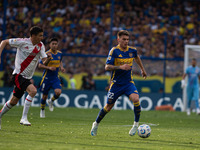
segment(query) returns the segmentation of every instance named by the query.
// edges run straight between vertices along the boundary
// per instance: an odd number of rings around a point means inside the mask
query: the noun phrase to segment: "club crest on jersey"
[[[58,56],[58,59],[60,59],[60,56]]]
[[[129,56],[132,57],[133,57],[133,53],[129,53]]]
[[[37,45],[36,47],[37,51],[41,51],[40,50],[41,47]]]

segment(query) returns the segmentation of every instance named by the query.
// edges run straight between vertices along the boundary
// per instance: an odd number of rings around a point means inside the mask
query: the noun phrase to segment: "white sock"
[[[10,100],[6,102],[0,112],[1,112],[0,114],[0,118],[1,117],[10,110],[10,109],[14,106],[10,104]]]
[[[29,94],[26,98],[23,111],[22,118],[23,119],[27,119],[27,115],[31,104],[32,103],[33,97],[32,98]]]
[[[138,128],[139,122],[135,122],[134,120],[134,126],[137,126]]]

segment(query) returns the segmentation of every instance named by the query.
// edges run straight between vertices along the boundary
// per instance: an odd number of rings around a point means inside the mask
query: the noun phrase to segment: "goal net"
[[[190,64],[191,66],[191,62],[193,58],[196,58],[198,68],[199,66],[200,68],[200,45],[185,45],[184,52],[184,73],[186,69]],[[183,90],[183,97],[184,111],[186,111],[187,106],[186,87]],[[192,101],[191,107],[194,108],[194,102]],[[186,81],[187,84],[187,76],[185,81]]]

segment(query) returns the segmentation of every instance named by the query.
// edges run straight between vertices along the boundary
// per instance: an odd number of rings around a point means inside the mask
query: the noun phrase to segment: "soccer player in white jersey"
[[[190,115],[191,114],[190,109],[192,99],[193,100],[195,100],[196,106],[196,112],[199,116],[200,115],[199,102],[199,84],[200,72],[200,68],[196,66],[196,60],[194,57],[192,60],[192,65],[188,67],[183,75],[181,83],[181,85],[182,89],[185,85],[185,79],[186,75],[188,76],[187,91],[187,115]]]
[[[28,111],[32,101],[37,92],[37,90],[33,84],[31,84],[30,80],[32,77],[35,71],[35,69],[38,63],[38,60],[41,58],[44,64],[46,64],[50,61],[51,57],[51,54],[46,55],[44,45],[41,41],[43,38],[43,30],[39,27],[35,26],[30,29],[30,38],[14,38],[3,40],[0,44],[0,59],[3,49],[7,46],[5,45],[9,45],[12,47],[16,47],[17,51],[15,59],[15,68],[13,72],[13,79],[14,87],[13,94],[10,100],[7,101],[4,105],[0,112],[0,130],[1,128],[1,119],[4,114],[8,112],[11,108],[17,104],[19,100],[23,95],[26,90],[28,94],[25,101],[22,117],[19,124],[31,126],[30,125],[32,124],[28,121],[27,117]],[[1,59],[0,62],[1,64]]]

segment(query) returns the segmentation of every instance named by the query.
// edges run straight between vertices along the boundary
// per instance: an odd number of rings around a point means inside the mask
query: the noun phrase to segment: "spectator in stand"
[[[60,45],[64,50],[61,51],[71,54],[92,54],[107,55],[110,41],[110,8],[111,4],[105,0],[88,0],[82,1],[58,0],[57,4],[52,1],[44,0],[40,3],[39,1],[34,1],[31,3],[28,1],[19,0],[15,1],[8,0],[8,3],[6,15],[6,38],[15,37],[19,37],[20,33],[28,33],[27,29],[34,25],[40,25],[46,29],[45,37],[60,37],[61,42]],[[199,44],[200,38],[200,27],[199,29],[200,12],[197,11],[200,4],[198,1],[168,1],[164,0],[158,1],[153,0],[143,1],[122,1],[116,0],[114,8],[113,39],[113,45],[116,44],[115,36],[118,31],[122,29],[130,31],[132,39],[130,39],[130,44],[142,50],[142,56],[157,58],[163,58],[164,54],[165,38],[164,34],[167,34],[167,43],[169,43],[169,47],[167,47],[167,58],[183,58],[184,46],[186,44]],[[87,65],[81,65],[82,62],[76,62],[79,64],[74,66],[74,73],[79,73],[83,70],[87,70]],[[0,8],[0,17],[3,18],[3,9]],[[87,62],[99,65],[90,59],[89,58]],[[0,28],[0,36],[4,29]],[[73,60],[69,64],[74,64]],[[101,68],[96,68],[96,70],[101,70]],[[153,64],[151,68],[155,68]],[[175,76],[175,72],[171,76]],[[47,41],[44,38],[44,43]],[[0,25],[2,21],[0,18]],[[20,35],[21,36],[28,36],[26,35]],[[180,72],[183,71],[179,69]]]

